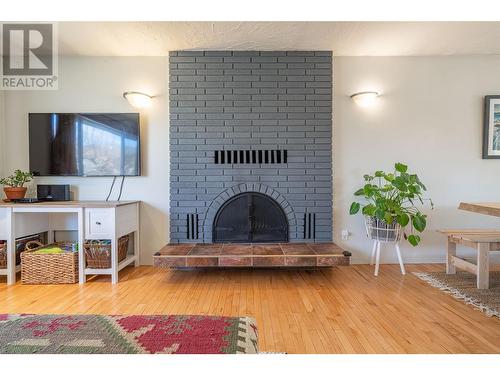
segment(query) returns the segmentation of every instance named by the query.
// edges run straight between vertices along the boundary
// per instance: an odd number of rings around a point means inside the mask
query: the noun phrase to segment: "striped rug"
[[[500,317],[500,272],[490,272],[490,289],[477,289],[476,284],[476,276],[467,272],[458,272],[455,274],[447,274],[444,272],[433,272],[425,273],[413,272],[416,276],[442,291],[451,295],[458,300],[484,312],[488,316],[493,316]]]

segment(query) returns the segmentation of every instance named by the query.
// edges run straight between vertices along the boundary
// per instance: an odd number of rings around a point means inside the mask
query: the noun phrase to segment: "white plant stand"
[[[371,264],[372,266],[375,262],[375,268],[374,275],[378,277],[380,262],[381,243],[393,243],[395,248],[399,263],[401,271],[401,272],[404,276],[406,273],[400,250],[399,242],[385,242],[377,240],[374,240],[371,258]]]
[[[396,223],[390,224],[390,225],[371,217],[365,216],[365,224],[367,236],[374,241],[371,256],[371,265],[375,264],[374,276],[378,276],[380,264],[381,243],[389,243],[394,244],[402,274],[405,275],[406,273],[401,254],[399,243],[401,239],[403,231],[400,225]]]

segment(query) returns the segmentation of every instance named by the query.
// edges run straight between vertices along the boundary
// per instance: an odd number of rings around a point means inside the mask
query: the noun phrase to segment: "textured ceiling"
[[[61,22],[59,26],[60,55],[114,56],[158,56],[167,55],[169,50],[198,49],[267,50],[332,50],[336,56],[410,56],[445,55],[500,54],[500,22]]]

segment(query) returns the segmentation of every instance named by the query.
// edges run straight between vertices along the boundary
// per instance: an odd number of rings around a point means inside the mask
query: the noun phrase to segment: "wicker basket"
[[[71,242],[60,242],[50,245],[44,245],[36,241],[31,241],[26,244],[26,249],[21,255],[21,280],[23,284],[72,284],[78,282],[78,252],[67,252],[59,254],[36,254],[33,252],[47,247],[56,245],[62,247],[73,245]]]
[[[2,241],[0,241],[0,269],[5,269],[7,265],[7,246],[6,242]]]
[[[401,238],[403,232],[401,226],[396,222],[389,224],[382,220],[369,216],[365,216],[365,223],[367,235],[370,239],[379,241],[384,242],[399,242]]]
[[[2,240],[1,242],[0,240],[0,269],[4,269],[7,268],[7,242]],[[22,242],[25,240],[18,240],[17,239],[15,249],[16,247],[16,266],[21,264],[21,254],[25,249],[25,243]]]
[[[44,237],[44,235],[40,234],[39,235],[31,236],[24,238],[15,240],[16,258],[16,266],[21,264],[21,253],[25,251],[26,249],[26,244],[29,242],[33,241],[42,243],[46,243],[46,241]]]
[[[111,268],[111,245],[109,242],[99,241],[90,241],[84,244],[86,261],[87,267],[97,269],[104,269]],[[128,249],[129,240],[129,236],[128,235],[121,237],[118,241],[118,262],[122,261],[126,258]]]

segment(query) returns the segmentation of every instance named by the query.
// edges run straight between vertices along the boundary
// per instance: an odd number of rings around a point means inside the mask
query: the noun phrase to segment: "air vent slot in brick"
[[[199,237],[198,232],[199,234],[198,225],[198,214],[187,214],[186,217],[187,234],[186,237],[189,240],[197,240]]]
[[[316,214],[314,213],[305,213],[304,216],[304,232],[303,230],[304,235],[303,238],[306,239],[315,239],[316,237]]]
[[[214,153],[214,160],[215,164],[286,164],[288,160],[288,150],[216,150]]]

